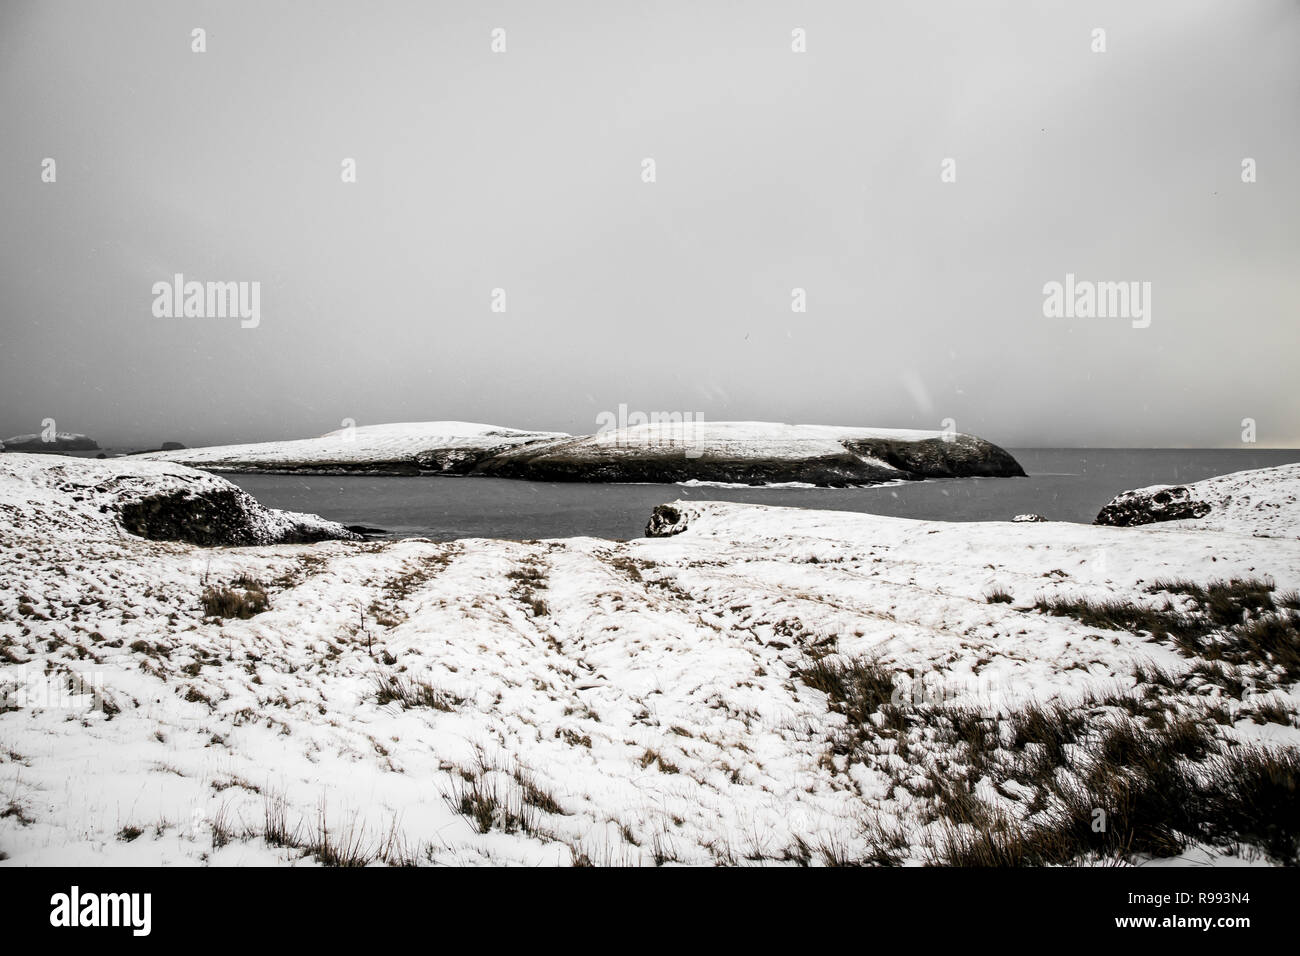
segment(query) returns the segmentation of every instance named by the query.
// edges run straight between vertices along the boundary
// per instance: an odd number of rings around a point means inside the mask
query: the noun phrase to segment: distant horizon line
[[[1009,451],[1058,451],[1081,450],[1139,451],[1300,451],[1300,443],[1289,445],[1244,444],[1240,445],[1093,445],[1084,444],[1052,445],[1006,444],[990,442]],[[238,440],[189,444],[184,445],[184,450],[311,440],[321,436],[311,436],[306,438],[269,439],[248,441]],[[156,450],[163,442],[123,443],[100,444],[98,448],[80,450],[81,455],[94,451],[135,451]],[[69,452],[50,450],[47,454],[65,454]],[[574,434],[575,438],[586,436]]]

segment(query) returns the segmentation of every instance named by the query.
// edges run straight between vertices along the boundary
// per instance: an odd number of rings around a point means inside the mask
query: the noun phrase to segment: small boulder
[[[680,510],[670,505],[664,504],[656,506],[647,524],[645,531],[646,537],[666,537],[678,534],[687,529],[687,520]]]

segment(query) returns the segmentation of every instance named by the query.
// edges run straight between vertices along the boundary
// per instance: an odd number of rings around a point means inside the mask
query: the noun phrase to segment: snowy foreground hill
[[[222,481],[175,465],[78,474],[98,464],[6,455],[0,481],[0,856],[9,864],[485,864],[826,863],[1295,862],[1297,833],[1300,539],[1258,536],[1227,514],[1214,525],[1105,527],[1052,523],[945,523],[723,503],[673,502],[654,513],[650,537],[625,543],[594,539],[331,542],[210,548],[128,534],[113,505],[166,483]]]
[[[975,436],[936,432],[752,422],[658,422],[611,429],[589,436],[531,432],[463,422],[405,423],[358,427],[311,439],[153,453],[145,457],[220,471],[264,471],[292,473],[481,475],[545,481],[642,482],[712,481],[754,484],[793,482],[835,486],[937,477],[974,476],[1023,476],[1021,466],[1003,449]]]

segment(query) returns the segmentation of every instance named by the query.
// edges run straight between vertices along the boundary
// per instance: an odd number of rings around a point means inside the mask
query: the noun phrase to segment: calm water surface
[[[348,524],[380,528],[395,536],[423,536],[443,541],[463,537],[542,538],[584,535],[621,539],[640,537],[654,505],[674,500],[718,500],[870,513],[915,518],[963,521],[1006,520],[1020,513],[1035,512],[1054,520],[1090,523],[1104,504],[1121,491],[1153,484],[1183,483],[1237,471],[1300,461],[1300,450],[1206,450],[1034,449],[1011,451],[1030,476],[1025,478],[950,479],[853,489],[729,488],[664,485],[546,483],[489,478],[317,477],[267,475],[225,475],[270,507],[315,513]]]

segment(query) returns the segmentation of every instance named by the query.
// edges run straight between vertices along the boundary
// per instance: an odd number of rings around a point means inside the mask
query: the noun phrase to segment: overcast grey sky
[[[590,433],[601,410],[683,411],[707,418],[940,428],[942,420],[1005,445],[1237,446],[1243,417],[1257,420],[1259,445],[1300,445],[1300,4],[1293,0],[1126,2],[674,2],[30,3],[4,0],[0,19],[0,436],[39,430],[44,417],[107,444],[208,443],[317,435],[340,424],[447,418]],[[235,318],[155,318],[152,285],[177,273],[188,279],[261,282],[261,325],[245,330]],[[1045,318],[1043,286],[1073,273],[1083,280],[1151,282],[1150,327],[1119,318]],[[791,312],[791,289],[806,289],[807,312]],[[206,29],[207,52],[191,52],[193,28]],[[791,51],[793,29],[806,29],[807,53]],[[492,289],[506,289],[506,313],[491,311]],[[506,53],[489,49],[496,27],[506,29]],[[1256,160],[1257,182],[1241,182],[1245,157]],[[346,157],[356,158],[357,182],[341,181]],[[956,160],[956,182],[940,181],[945,158]],[[42,182],[44,158],[56,160],[57,181]],[[656,160],[656,182],[641,181],[645,157]],[[1092,52],[1096,27],[1105,29],[1106,52]]]

